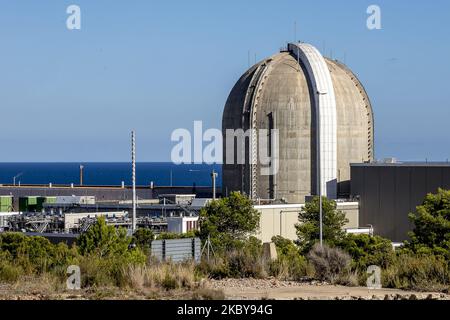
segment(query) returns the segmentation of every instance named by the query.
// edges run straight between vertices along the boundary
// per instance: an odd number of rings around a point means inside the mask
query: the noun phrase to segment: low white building
[[[199,227],[198,222],[199,217],[197,216],[182,216],[180,217],[168,217],[167,220],[168,232],[175,233],[186,233],[190,231],[197,230],[198,230]]]
[[[270,205],[257,205],[253,207],[262,213],[261,215],[259,231],[256,236],[263,242],[271,242],[271,238],[278,235],[291,240],[296,240],[297,238],[295,225],[298,223],[298,214],[305,205],[303,204],[272,204]],[[337,202],[337,209],[343,211],[349,221],[344,227],[345,229],[350,228],[359,228],[359,222],[358,218],[359,212],[359,206],[358,202]]]

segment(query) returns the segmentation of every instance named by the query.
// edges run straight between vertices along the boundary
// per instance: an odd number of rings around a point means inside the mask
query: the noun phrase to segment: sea
[[[0,163],[0,184],[59,184],[79,184],[80,180],[80,165],[83,165],[83,185],[121,185],[122,181],[127,185],[131,185],[132,168],[131,163],[117,162],[102,162],[70,163],[66,162],[62,163],[41,163]],[[218,174],[216,181],[217,185],[221,186],[221,164],[182,164],[178,165],[168,162],[138,162],[136,165],[136,184],[139,186],[148,186],[153,182],[154,186],[211,186],[211,173],[214,169]]]

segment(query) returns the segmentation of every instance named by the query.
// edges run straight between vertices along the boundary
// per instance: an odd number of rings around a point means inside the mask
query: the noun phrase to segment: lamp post
[[[322,195],[321,172],[321,146],[320,135],[321,131],[320,110],[319,105],[320,95],[325,95],[328,93],[324,92],[317,91],[318,98],[317,99],[316,117],[317,129],[316,128],[317,144],[316,148],[317,150],[317,184],[319,200],[319,236],[320,246],[323,247],[323,212]]]
[[[213,201],[217,200],[216,199],[216,179],[218,175],[218,173],[213,170],[211,174],[212,179],[213,193]]]

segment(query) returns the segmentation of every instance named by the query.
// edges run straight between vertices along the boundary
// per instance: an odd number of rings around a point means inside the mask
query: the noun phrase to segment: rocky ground
[[[104,299],[134,300],[149,299],[217,299],[244,300],[274,299],[287,300],[422,300],[426,299],[441,300],[450,300],[450,295],[445,293],[405,291],[393,289],[387,289],[371,290],[365,287],[355,287],[337,286],[326,283],[314,281],[303,282],[281,281],[274,279],[226,279],[222,280],[204,280],[196,290],[173,290],[169,291],[163,290],[128,290],[116,288],[103,288],[94,290],[62,291],[56,292],[51,288],[46,288],[30,286],[21,286],[0,284],[0,300],[80,300],[87,299],[91,300]]]
[[[416,300],[426,299],[443,300],[450,300],[450,295],[442,293],[405,291],[393,289],[369,289],[365,287],[357,287],[337,286],[315,281],[305,282],[281,281],[274,279],[226,279],[222,280],[210,280],[208,286],[212,289],[222,290],[228,299],[277,299],[316,300]]]

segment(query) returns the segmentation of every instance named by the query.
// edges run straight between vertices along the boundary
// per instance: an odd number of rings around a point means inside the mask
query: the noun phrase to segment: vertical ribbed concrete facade
[[[283,199],[291,203],[304,203],[306,196],[317,194],[319,179],[323,194],[331,198],[344,197],[349,194],[350,163],[373,160],[373,114],[369,99],[362,85],[351,71],[340,63],[324,58],[317,49],[307,44],[297,43],[289,45],[287,50],[262,61],[250,68],[238,81],[233,88],[226,103],[223,115],[222,128],[224,135],[223,193],[240,190],[255,199]],[[259,152],[261,148],[270,150],[268,154],[277,155],[277,170],[272,174],[264,173]],[[252,129],[243,146],[227,139],[226,131],[230,129],[246,131]],[[232,164],[226,157],[232,147],[234,156],[241,152],[245,155],[245,163],[239,163],[236,157]],[[262,142],[260,133],[265,129],[271,137]],[[276,131],[278,136],[277,144],[272,144],[272,131]],[[318,159],[320,159],[320,172],[316,166]]]

